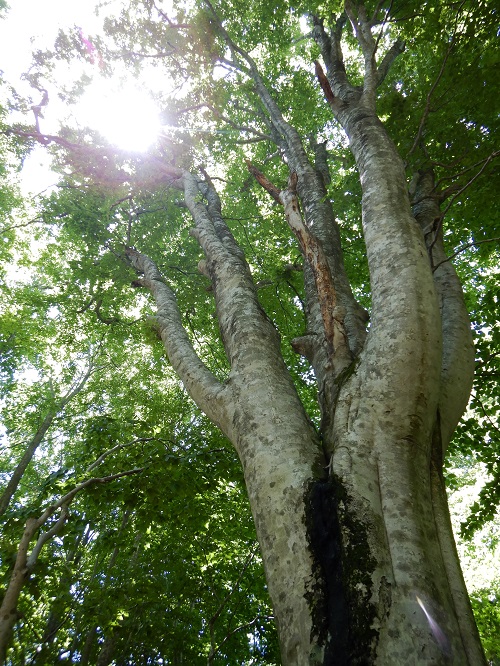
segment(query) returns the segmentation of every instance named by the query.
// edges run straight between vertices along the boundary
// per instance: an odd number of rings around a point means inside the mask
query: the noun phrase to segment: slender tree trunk
[[[92,655],[96,637],[97,631],[97,625],[90,628],[85,639],[81,652],[81,657],[80,662],[81,666],[88,666]]]
[[[92,363],[86,373],[76,384],[59,402],[55,408],[49,411],[26,448],[24,453],[16,467],[3,492],[0,497],[0,517],[4,514],[11,500],[19,485],[23,475],[32,459],[35,452],[47,433],[56,417],[77,394],[80,393],[93,371]]]
[[[39,518],[29,518],[26,522],[24,531],[19,545],[13,570],[11,574],[7,588],[0,607],[0,665],[4,663],[13,626],[17,618],[17,605],[22,588],[29,577],[45,544],[58,534],[65,524],[69,514],[68,507],[78,492],[91,485],[109,482],[122,477],[132,475],[141,472],[143,468],[137,468],[105,477],[88,479],[79,484],[53,504],[47,507]],[[28,550],[30,542],[37,532],[58,509],[61,509],[59,517],[51,527],[40,534],[31,552],[28,557]]]
[[[18,618],[17,609],[17,603],[19,596],[21,590],[29,573],[27,566],[28,549],[31,540],[37,528],[37,519],[31,518],[27,520],[24,532],[20,542],[13,571],[0,608],[0,664],[4,664],[6,659],[7,648],[11,635],[13,626]]]
[[[112,661],[116,646],[116,639],[114,635],[111,635],[106,637],[102,645],[96,662],[96,666],[109,666]]]
[[[0,498],[0,516],[4,514],[12,497],[16,491],[18,487],[23,475],[40,443],[42,442],[56,415],[54,412],[49,412],[38,429],[35,435],[27,446],[23,455],[7,484]]]

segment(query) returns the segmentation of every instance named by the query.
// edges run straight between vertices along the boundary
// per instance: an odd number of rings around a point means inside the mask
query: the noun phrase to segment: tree
[[[86,147],[76,135],[44,136],[30,129],[17,133],[63,147],[62,169],[69,164],[80,173],[64,179],[69,189],[46,201],[43,214],[54,222],[64,203],[71,203],[61,222],[60,248],[71,239],[93,278],[81,288],[100,324],[117,330],[121,319],[148,291],[157,310],[149,334],[161,338],[170,362],[193,401],[234,446],[242,466],[277,626],[283,664],[485,663],[456,552],[447,507],[443,470],[446,450],[468,402],[473,379],[474,354],[469,320],[460,282],[447,253],[447,235],[455,248],[493,252],[467,217],[482,200],[483,232],[489,231],[486,174],[495,174],[491,136],[497,123],[488,85],[493,64],[487,50],[495,31],[485,3],[366,3],[345,2],[332,17],[320,6],[213,4],[206,0],[197,7],[180,9],[175,21],[153,2],[129,3],[120,16],[104,24],[116,47],[95,39],[104,63],[120,56],[136,65],[149,56],[170,63],[171,77],[188,78],[191,88],[168,110],[180,129],[148,156],[126,155],[96,142]],[[181,258],[181,267],[192,262],[195,250],[186,233],[186,225],[204,253],[198,269],[210,282],[209,293],[179,277],[165,254]],[[360,247],[358,202],[367,261],[354,272],[343,249]],[[106,187],[113,214],[104,219],[99,195],[86,192],[90,184]],[[225,360],[206,305],[213,296]],[[56,297],[75,296],[74,285],[54,281]],[[94,197],[95,216],[81,215],[82,202]],[[193,119],[209,128],[187,140]],[[298,244],[276,226],[284,217]],[[272,297],[264,293],[272,270],[271,284],[281,284]],[[311,33],[300,32],[300,17],[308,17]],[[103,276],[103,264],[116,280],[112,288]],[[310,396],[314,376],[320,415]],[[117,313],[103,315],[107,297]],[[59,37],[59,54],[73,44]],[[287,297],[283,316],[273,305]],[[457,95],[470,85],[468,99]],[[229,224],[240,219],[241,232]]]

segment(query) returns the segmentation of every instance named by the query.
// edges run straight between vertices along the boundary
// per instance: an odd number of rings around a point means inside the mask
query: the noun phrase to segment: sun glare
[[[107,81],[93,83],[75,108],[75,115],[80,125],[85,125],[100,132],[109,142],[122,149],[134,151],[144,151],[156,140],[161,128],[158,110],[150,96],[144,91],[130,83],[120,87],[112,85]]]

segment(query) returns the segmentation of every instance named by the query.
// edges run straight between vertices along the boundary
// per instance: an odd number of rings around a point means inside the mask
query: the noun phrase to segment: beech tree
[[[39,204],[44,224],[55,227],[57,260],[47,254],[52,302],[67,330],[92,314],[95,334],[137,345],[140,333],[152,348],[151,366],[161,340],[169,362],[191,400],[233,446],[241,464],[273,610],[283,664],[483,664],[485,660],[460,567],[449,517],[443,471],[447,450],[468,403],[474,376],[474,348],[466,301],[452,260],[456,257],[474,290],[480,274],[467,275],[467,261],[485,260],[484,285],[494,272],[495,232],[489,191],[498,153],[490,143],[497,123],[492,96],[494,20],[485,2],[403,2],[251,5],[231,1],[167,9],[150,0],[126,3],[121,14],[105,19],[103,36],[91,37],[92,53],[78,35],[60,35],[54,52],[37,56],[41,67],[76,50],[82,59],[99,57],[104,76],[121,59],[139,72],[151,58],[168,70],[174,94],[157,93],[165,108],[165,133],[148,155],[125,154],[86,131],[63,130],[59,135],[43,135],[43,126],[14,128],[16,136],[54,146],[62,180],[60,190]],[[103,642],[99,663],[111,663],[120,631],[113,629]],[[215,638],[208,653],[209,664],[217,658]],[[158,663],[180,663],[166,653]],[[226,601],[211,615],[214,626]]]

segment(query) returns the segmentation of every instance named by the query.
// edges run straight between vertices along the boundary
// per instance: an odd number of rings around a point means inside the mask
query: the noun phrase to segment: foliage
[[[115,150],[94,133],[67,128],[61,134],[66,144],[93,137],[89,151],[53,151],[60,184],[26,212],[16,189],[2,177],[23,157],[19,140],[2,133],[0,149],[1,283],[1,417],[6,445],[0,452],[1,480],[6,481],[47,414],[55,411],[53,424],[34,455],[3,518],[0,569],[2,586],[6,588],[25,522],[84,479],[140,468],[142,473],[85,490],[74,500],[65,529],[47,544],[21,596],[9,663],[95,663],[104,646],[111,645],[116,663],[276,664],[279,652],[261,563],[238,460],[227,442],[191,403],[169,366],[152,320],[153,306],[124,257],[123,246],[135,246],[154,259],[176,294],[182,320],[200,357],[221,380],[227,378],[228,364],[218,332],[208,281],[196,268],[202,254],[190,233],[190,220],[177,192],[158,176],[157,163]],[[380,95],[379,110],[411,173],[433,166],[439,188],[451,188],[444,223],[445,246],[462,278],[476,338],[478,372],[471,404],[452,444],[452,452],[485,464],[489,478],[463,529],[466,535],[495,516],[500,500],[498,415],[500,326],[498,322],[499,258],[493,180],[499,175],[493,138],[499,129],[493,78],[499,62],[494,50],[495,17],[485,2],[428,2],[382,3],[388,40],[404,38],[408,47],[391,69]],[[117,13],[104,19],[104,31],[94,41],[105,64],[97,76],[110,76],[115,61],[121,60],[137,75],[149,78],[151,68],[166,70],[171,88],[153,91],[164,112],[166,133],[149,157],[180,167],[202,167],[215,177],[228,223],[249,262],[263,308],[281,335],[283,354],[311,420],[319,422],[317,391],[308,363],[292,351],[291,341],[305,332],[302,257],[280,211],[255,184],[244,167],[245,159],[264,166],[271,181],[283,188],[287,172],[266,125],[253,84],[223,61],[225,48],[205,3],[181,6],[175,21],[163,19],[154,2],[129,2]],[[217,10],[233,40],[256,59],[279,104],[314,154],[314,141],[326,141],[331,179],[328,188],[340,226],[348,274],[357,297],[369,309],[370,291],[360,220],[360,187],[346,139],[334,125],[311,67],[319,52],[302,28],[313,13],[329,18],[332,10],[319,3],[243,3],[235,0],[218,3]],[[489,658],[498,660],[498,603],[487,589],[471,596]],[[35,54],[36,75],[54,85],[53,71],[64,58],[89,59],[75,35],[60,34],[52,52]],[[92,371],[82,390],[60,410],[53,409],[91,367]],[[347,67],[355,73],[360,59],[350,50]]]
[[[497,589],[477,590],[471,595],[471,601],[487,658],[490,664],[494,666],[500,662],[500,617],[499,590]]]

